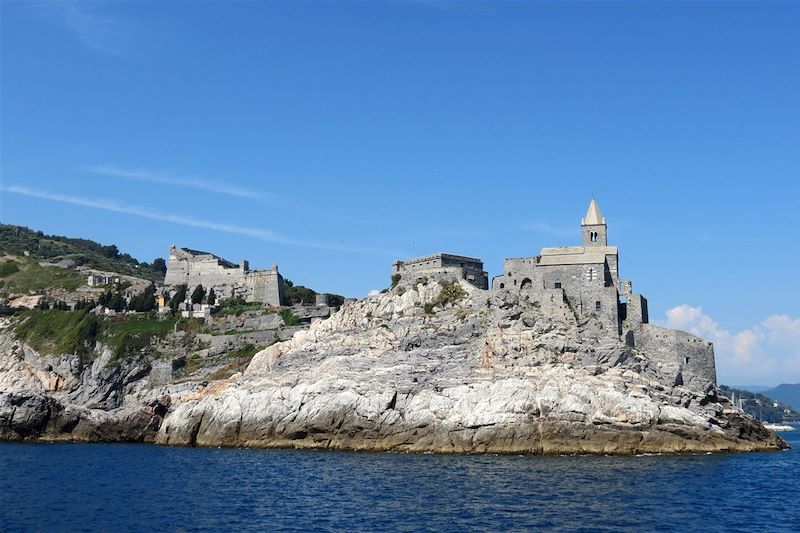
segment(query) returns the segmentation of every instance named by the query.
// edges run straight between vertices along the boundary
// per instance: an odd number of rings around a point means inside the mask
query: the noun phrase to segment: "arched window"
[[[521,284],[521,289],[523,290],[528,289],[532,287],[532,283],[531,279],[528,278],[524,278]]]
[[[505,288],[505,284],[504,283],[500,283],[500,287],[501,289]]]
[[[598,235],[597,232],[590,232],[590,238],[591,242],[597,242]]]
[[[594,268],[589,268],[587,271],[587,280],[591,282],[592,280],[593,282],[596,277],[596,274]]]

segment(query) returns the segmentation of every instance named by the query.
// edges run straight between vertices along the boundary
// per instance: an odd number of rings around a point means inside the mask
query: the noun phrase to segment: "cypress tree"
[[[200,304],[205,296],[206,292],[201,284],[198,284],[195,288],[192,294],[191,299],[191,304]]]

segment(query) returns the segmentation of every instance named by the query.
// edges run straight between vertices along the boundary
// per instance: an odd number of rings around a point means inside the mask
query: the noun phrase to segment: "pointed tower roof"
[[[582,220],[582,225],[602,225],[606,224],[605,219],[602,214],[596,201],[594,198],[592,198],[585,216]]]

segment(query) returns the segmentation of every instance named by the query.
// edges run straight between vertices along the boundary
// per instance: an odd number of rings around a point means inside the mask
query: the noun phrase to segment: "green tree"
[[[166,273],[167,267],[165,260],[160,257],[153,260],[152,267],[155,271],[163,273]]]
[[[116,245],[110,245],[108,246],[102,246],[100,252],[105,256],[111,258],[115,258],[119,255],[119,251]]]
[[[146,312],[154,310],[156,306],[155,291],[155,286],[151,283],[145,290],[143,294],[141,307],[140,311]]]
[[[124,310],[125,309],[126,303],[121,293],[116,291],[112,296],[107,306],[117,312]]]
[[[103,306],[108,306],[112,296],[110,290],[101,294],[98,299],[98,305]]]
[[[150,284],[143,292],[132,297],[128,305],[128,309],[133,311],[144,312],[152,311],[155,307],[155,288],[153,284]]]
[[[200,304],[205,296],[206,292],[202,285],[203,284],[198,284],[195,288],[191,296],[191,304]]]
[[[171,297],[170,302],[170,307],[172,312],[175,313],[178,307],[181,303],[185,301],[188,288],[186,284],[177,285],[175,294]]]
[[[213,306],[215,304],[216,300],[216,295],[214,291],[213,287],[208,291],[207,302],[208,304]]]
[[[302,285],[296,286],[289,280],[285,280],[285,297],[290,304],[302,304],[311,305],[315,303],[316,292]]]

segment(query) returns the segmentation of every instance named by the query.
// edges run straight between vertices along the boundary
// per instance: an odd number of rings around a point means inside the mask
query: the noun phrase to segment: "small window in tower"
[[[554,288],[558,289],[562,288],[562,283],[560,282],[555,282],[554,287]]]
[[[587,278],[590,282],[594,280],[595,278],[595,272],[594,268],[589,268],[587,272]]]
[[[689,357],[684,357],[684,363],[687,364],[689,363]]]
[[[504,283],[500,283],[500,287],[501,289],[505,288],[505,284]]]
[[[600,301],[596,301],[596,306],[595,304],[596,311],[600,311],[601,309],[601,303]]]

